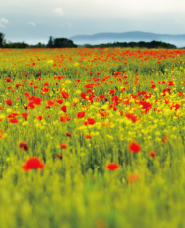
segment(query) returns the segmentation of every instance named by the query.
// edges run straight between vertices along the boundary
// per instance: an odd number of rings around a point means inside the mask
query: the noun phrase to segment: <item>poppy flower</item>
[[[14,118],[12,118],[8,121],[11,123],[19,123],[18,119]]]
[[[80,93],[82,94],[80,95],[82,99],[83,98],[85,100],[86,100],[86,96],[88,96],[84,93]]]
[[[67,106],[62,106],[61,109],[63,112],[67,112]]]
[[[59,146],[63,149],[66,149],[67,147],[68,146],[64,143],[63,143]]]
[[[11,106],[12,104],[12,103],[11,99],[8,99],[5,101],[7,105]]]
[[[69,95],[67,92],[63,91],[64,92],[61,92],[62,97],[65,99],[66,99],[70,96]]]
[[[119,100],[119,97],[115,95],[115,97],[114,95],[111,99],[112,102],[116,101],[115,102]]]
[[[32,157],[31,159],[30,157],[22,167],[26,172],[32,169],[40,169],[42,170],[45,166],[40,160],[40,159],[36,157]]]
[[[19,148],[22,148],[26,153],[28,150],[28,146],[26,142],[24,141],[22,141],[21,143],[20,141]]]
[[[71,120],[72,119],[68,116],[60,116],[60,121],[64,123],[66,123],[66,122]]]
[[[131,120],[131,121],[135,123],[138,119],[136,115],[135,117],[132,113],[126,113],[125,116],[126,117]]]
[[[141,150],[141,146],[136,142],[134,141],[129,144],[129,148],[130,152],[137,153]]]
[[[167,140],[167,139],[166,135],[163,135],[163,139],[162,140],[163,144],[165,144]]]
[[[104,167],[112,171],[113,170],[117,170],[119,167],[119,165],[115,163],[110,163]]]
[[[153,159],[156,155],[156,150],[152,151],[149,153],[150,158],[151,156]]]
[[[29,97],[29,93],[25,92],[24,91],[24,96],[28,98]]]
[[[45,86],[49,86],[49,84],[50,83],[46,82],[42,85]]]
[[[42,116],[38,116],[36,119],[41,121],[43,118]]]
[[[85,125],[94,125],[96,122],[96,120],[92,118],[87,118],[87,121],[84,122]]]
[[[77,114],[77,118],[79,119],[84,117],[86,112],[84,111],[79,111]]]
[[[25,118],[26,121],[29,114],[27,113],[21,113],[22,117]]]
[[[103,94],[99,95],[100,100],[101,99],[104,99],[106,97],[104,96],[106,95]]]
[[[168,84],[168,86],[174,86],[175,84],[174,85],[173,81],[169,81]]]
[[[55,101],[58,103],[61,104],[63,103],[63,100],[61,99]]]
[[[115,90],[111,89],[109,92],[109,94],[114,94],[115,92]]]
[[[140,175],[138,174],[133,174],[135,173],[131,174],[128,178],[129,183],[131,184],[139,181],[140,179]]]
[[[11,82],[11,78],[9,77],[7,77],[6,80],[6,82]]]
[[[93,137],[91,135],[87,135],[85,136],[87,139],[91,139]]]
[[[41,103],[42,99],[38,97],[33,97],[33,103],[36,105],[41,105]]]

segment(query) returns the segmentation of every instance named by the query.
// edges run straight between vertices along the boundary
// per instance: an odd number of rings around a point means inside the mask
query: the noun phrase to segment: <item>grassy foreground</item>
[[[145,228],[185,227],[185,115],[185,90],[184,86],[185,66],[185,50],[177,50],[100,49],[58,49],[50,50],[46,49],[28,50],[0,50],[0,204],[0,228],[119,228],[123,227],[132,228],[138,227]]]

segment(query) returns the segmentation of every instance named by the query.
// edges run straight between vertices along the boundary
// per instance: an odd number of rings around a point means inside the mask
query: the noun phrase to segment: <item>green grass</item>
[[[184,203],[185,197],[185,107],[184,69],[185,51],[181,50],[157,50],[97,49],[77,49],[59,49],[49,50],[45,49],[29,50],[0,50],[0,197],[0,228],[60,228],[119,228],[123,227],[132,228],[139,227],[143,228],[184,227],[185,223],[184,217],[185,209]],[[43,169],[30,169],[27,173],[22,167],[31,157],[37,157],[44,165]],[[128,149],[131,142],[137,142],[141,148],[137,154]],[[120,167],[115,170],[110,170],[105,167],[110,163],[116,163]],[[24,151],[19,145],[23,140],[28,146],[28,150]],[[124,115],[131,112],[136,118],[135,122]],[[85,116],[77,119],[77,113],[85,110]],[[35,103],[34,97],[41,98],[41,104]],[[96,120],[94,124],[87,124],[89,118]],[[64,98],[62,94],[64,90],[70,97]],[[5,103],[8,99],[12,100],[12,106]],[[29,113],[26,120],[21,113]],[[105,95],[105,99],[99,99],[99,95]],[[10,123],[15,117],[18,123]],[[64,113],[62,106],[66,106],[67,111]],[[114,94],[110,94],[110,89],[115,90]],[[66,148],[61,148],[62,143],[66,144]],[[43,116],[42,120],[38,120],[37,116]],[[44,86],[44,82],[48,82],[49,86]],[[43,92],[45,88],[49,88],[48,92]],[[67,132],[71,132],[71,136],[66,136]],[[150,152],[154,152],[154,157],[150,156]],[[81,93],[86,93],[85,100]],[[62,99],[63,103],[57,103]],[[7,82],[9,76],[11,81]],[[155,89],[150,87],[156,85]],[[25,93],[29,93],[29,98]]]

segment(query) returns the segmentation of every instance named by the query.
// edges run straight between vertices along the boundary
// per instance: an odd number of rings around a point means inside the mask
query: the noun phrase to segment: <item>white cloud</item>
[[[61,7],[57,7],[52,11],[55,13],[60,16],[63,16],[63,9]]]
[[[4,18],[1,18],[0,21],[0,27],[5,28],[7,23],[8,23],[8,20]]]
[[[32,22],[29,22],[27,23],[33,26],[36,26],[36,24]]]

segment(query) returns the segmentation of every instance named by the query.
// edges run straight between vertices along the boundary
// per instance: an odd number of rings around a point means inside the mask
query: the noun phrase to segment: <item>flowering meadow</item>
[[[185,227],[185,101],[185,50],[140,49],[129,49],[113,48],[97,49],[78,48],[74,49],[28,49],[22,50],[0,49],[0,199],[0,228],[120,228],[124,227],[131,228],[160,228]]]

